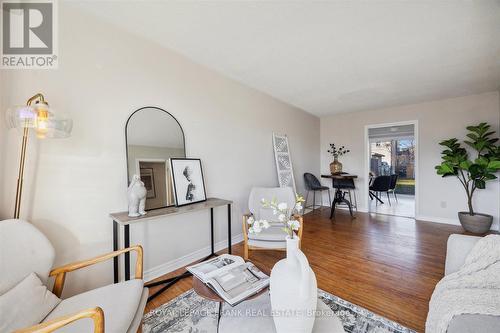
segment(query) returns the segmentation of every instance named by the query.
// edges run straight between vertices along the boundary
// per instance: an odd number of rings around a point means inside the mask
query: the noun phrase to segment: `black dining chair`
[[[377,202],[379,201],[382,202],[377,194],[382,192],[386,192],[389,203],[390,206],[391,204],[389,195],[389,191],[391,182],[391,176],[387,176],[383,175],[385,176],[378,176],[374,179],[372,184],[369,188],[370,193],[371,192],[376,192],[370,194],[376,197],[378,199]]]
[[[391,177],[389,189],[388,193],[393,193],[394,196],[396,200],[397,203],[398,201],[395,189],[397,184],[398,176],[397,174],[393,174],[389,177]]]
[[[347,193],[349,197],[349,203],[350,201],[352,207],[355,208],[355,209],[357,213],[357,204],[356,189],[354,179],[333,179],[333,188],[342,190],[343,192],[347,192]],[[353,203],[351,191],[353,192],[354,196],[354,205]],[[346,174],[348,173],[344,173],[342,174]]]
[[[315,195],[318,190],[320,192],[321,200],[321,205],[317,205],[321,208],[323,201],[322,195],[322,191],[328,191],[329,203],[328,207],[329,206],[331,202],[330,188],[327,186],[323,186],[320,182],[317,177],[310,173],[304,173],[304,179],[305,185],[307,192],[305,200],[304,209],[306,208],[310,208],[311,206],[307,206],[307,202],[308,196],[310,191],[313,191],[313,200],[312,209],[314,210],[316,206],[316,205]]]

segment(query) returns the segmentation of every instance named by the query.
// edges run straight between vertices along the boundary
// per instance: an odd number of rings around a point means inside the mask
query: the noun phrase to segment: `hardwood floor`
[[[345,210],[338,210],[334,221],[329,220],[329,209],[320,209],[305,215],[302,247],[317,278],[319,288],[418,331],[423,332],[430,297],[435,285],[443,277],[447,238],[452,233],[462,233],[462,229],[458,226],[416,221],[399,217],[359,213],[353,221]],[[187,277],[146,305],[146,313],[191,288],[191,279]],[[285,256],[283,252],[271,251],[250,251],[250,260],[261,267],[270,270],[274,264]],[[234,253],[242,256],[242,244],[238,244],[232,248]],[[183,271],[182,269],[165,276],[170,276]],[[151,293],[160,287],[150,288]]]

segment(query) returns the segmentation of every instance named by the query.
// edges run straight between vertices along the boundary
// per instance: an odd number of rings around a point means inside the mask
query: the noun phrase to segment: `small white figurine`
[[[147,191],[143,183],[138,175],[133,175],[132,180],[129,186],[127,191],[128,197],[128,205],[129,217],[136,217],[148,214],[145,210],[145,204]]]

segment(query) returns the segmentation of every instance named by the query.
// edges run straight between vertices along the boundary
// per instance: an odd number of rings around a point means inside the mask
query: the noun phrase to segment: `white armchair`
[[[500,317],[498,316],[483,315],[479,314],[461,314],[453,317],[447,329],[447,333],[485,333],[500,332]],[[481,237],[453,234],[449,238],[447,244],[447,248],[445,268],[445,275],[448,275],[457,271],[458,271],[465,262],[467,256],[477,242]]]
[[[54,285],[52,291],[57,297],[61,297],[64,285],[65,277],[67,273],[113,258],[126,252],[137,251],[137,261],[135,275],[135,279],[105,286],[61,300],[43,320],[37,325],[19,330],[16,332],[51,332],[57,330],[57,332],[79,332],[136,333],[141,323],[148,296],[148,289],[144,287],[144,283],[142,279],[143,270],[142,266],[143,254],[141,246],[134,246],[84,261],[78,262],[52,269],[53,262],[55,257],[54,248],[46,237],[30,223],[20,220],[6,220],[0,222],[0,272],[0,299],[33,272],[45,286],[50,276],[55,277]],[[0,316],[0,321],[7,319]]]
[[[271,200],[275,197],[278,202],[286,202],[290,208],[295,205],[295,196],[292,189],[288,187],[280,188],[281,187],[273,188],[253,187],[249,197],[249,207],[250,213],[243,216],[243,220],[244,252],[244,259],[248,260],[250,250],[271,250],[286,251],[286,242],[285,237],[287,236],[286,232],[282,230],[282,226],[280,222],[276,221],[277,217],[273,214],[273,210],[269,208],[263,208],[261,199]],[[253,234],[248,232],[249,227],[247,221],[250,216],[253,216],[256,220],[260,219],[264,219],[270,222],[271,226],[258,234]],[[300,224],[300,228],[297,232],[299,239],[299,246],[300,248],[303,229],[303,220],[301,216],[296,217]]]

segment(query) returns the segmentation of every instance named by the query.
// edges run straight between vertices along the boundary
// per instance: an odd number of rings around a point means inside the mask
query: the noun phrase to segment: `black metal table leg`
[[[345,194],[343,194],[342,197],[341,202],[345,203],[348,206],[351,217],[354,217],[352,209],[352,205],[350,201],[344,198]]]
[[[231,232],[231,204],[228,204],[228,253],[230,254],[232,253],[232,249]]]
[[[118,249],[118,228],[119,226],[117,222],[113,220],[113,251],[117,251]],[[114,279],[114,283],[118,283],[119,279],[118,262],[118,257],[114,257],[113,259]]]
[[[222,314],[223,306],[223,302],[221,302],[223,301],[219,302],[219,307],[217,323],[217,332],[219,332],[219,327],[220,321]]]
[[[129,280],[130,278],[130,253],[126,252],[124,258],[125,256],[125,280]],[[124,226],[124,247],[126,248],[130,247],[130,232],[129,228],[130,226],[128,224]]]
[[[331,208],[330,219],[332,219],[335,213],[335,208],[336,202],[334,201],[336,200],[332,201]]]
[[[214,213],[213,208],[210,208],[210,214],[211,238],[211,255],[214,255],[215,251],[214,246]]]
[[[340,189],[336,189],[335,193],[334,198],[331,204],[331,208],[330,219],[332,219],[335,213],[336,203],[337,205],[337,199],[340,194],[341,196]]]
[[[166,284],[153,294],[148,297],[148,302],[155,298],[163,292],[182,279],[193,275],[188,271],[187,271],[179,275],[169,278],[153,282],[148,283],[144,286],[148,287],[152,287],[164,284]],[[211,243],[211,253],[206,257],[200,260],[204,261],[218,255],[215,252],[214,226],[214,211],[212,207],[210,210],[210,225],[211,233],[210,231]],[[228,216],[229,248],[229,253],[231,253],[231,205],[228,205]],[[128,227],[128,225],[125,226]]]
[[[345,193],[343,193],[341,189],[337,188],[335,194],[334,198],[332,202],[331,210],[330,219],[332,219],[335,213],[335,209],[337,204],[345,203],[348,206],[351,217],[354,217],[352,210],[352,206],[350,202],[350,201],[345,198]]]

